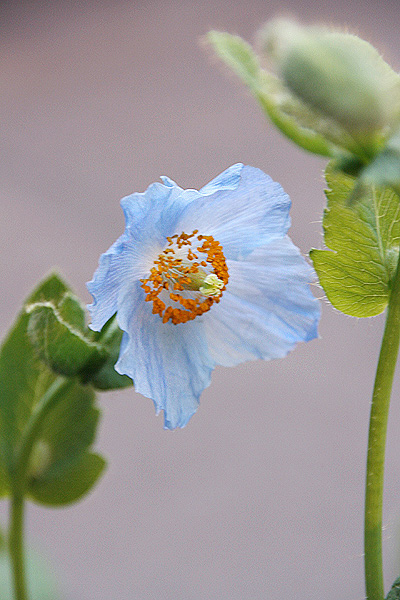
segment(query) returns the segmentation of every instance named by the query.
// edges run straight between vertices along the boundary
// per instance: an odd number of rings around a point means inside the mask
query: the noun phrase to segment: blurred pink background
[[[324,302],[319,340],[298,347],[287,359],[269,363],[253,362],[229,370],[218,367],[195,415],[185,430],[163,431],[162,416],[155,418],[152,402],[130,390],[99,397],[103,414],[97,446],[109,459],[109,469],[98,487],[83,502],[68,509],[51,510],[31,505],[28,512],[28,539],[48,558],[65,600],[250,600],[293,598],[312,600],[352,600],[364,597],[362,545],[364,466],[371,390],[383,322],[382,317],[360,321],[341,315]],[[198,43],[210,27],[239,34],[251,41],[259,25],[277,14],[293,14],[306,21],[319,20],[346,26],[375,44],[396,70],[400,65],[398,1],[259,0],[101,2],[100,1],[1,3],[0,68],[0,200],[1,335],[5,333],[26,295],[54,264],[83,298],[90,301],[84,283],[91,278],[100,254],[124,231],[119,198],[134,191],[141,191],[165,173],[184,187],[200,187],[237,160],[263,169],[282,184],[293,200],[291,236],[305,255],[311,246],[322,247],[321,218],[324,205],[322,170],[324,161],[300,152],[267,124],[254,100]],[[385,505],[385,549],[387,586],[399,575],[400,459],[400,385],[397,379],[389,429]],[[1,513],[6,523],[5,502]]]

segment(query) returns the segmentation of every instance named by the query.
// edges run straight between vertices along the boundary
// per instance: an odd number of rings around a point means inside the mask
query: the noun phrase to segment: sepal
[[[115,370],[114,366],[118,358],[122,335],[114,316],[106,323],[100,332],[94,332],[87,327],[85,310],[79,299],[71,291],[67,290],[63,293],[55,289],[54,298],[26,305],[26,311],[29,317],[27,330],[29,338],[35,350],[37,357],[45,363],[49,369],[55,373],[68,377],[79,377],[83,383],[90,383],[97,389],[103,390],[120,389],[132,385],[132,380],[127,376],[118,374]]]
[[[118,359],[122,340],[123,332],[118,326],[115,316],[106,323],[100,332],[96,335],[96,339],[104,345],[107,349],[108,355],[106,360],[98,371],[92,375],[90,382],[93,387],[103,391],[115,389],[120,389],[132,386],[133,382],[131,378],[126,375],[121,375],[115,370],[114,366]]]
[[[52,370],[56,373],[69,377],[80,375],[87,380],[90,373],[95,372],[100,369],[107,357],[107,351],[99,344],[92,341],[70,323],[63,318],[61,312],[50,302],[42,302],[29,305],[25,308],[29,316],[27,333],[39,357]]]

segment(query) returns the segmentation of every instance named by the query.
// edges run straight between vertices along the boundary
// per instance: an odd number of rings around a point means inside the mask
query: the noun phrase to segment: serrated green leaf
[[[399,199],[392,190],[370,186],[364,187],[362,196],[354,206],[349,207],[348,200],[355,184],[355,179],[334,170],[328,165],[326,176],[329,189],[326,193],[328,200],[328,206],[324,212],[323,223],[325,243],[329,250],[312,250],[310,254],[322,286],[328,298],[335,308],[351,316],[362,317],[374,316],[382,312],[387,305],[391,281],[396,267],[400,241],[400,210]]]
[[[400,600],[400,577],[398,578],[397,578],[393,584],[391,589],[388,594],[386,600]]]
[[[95,371],[99,369],[107,357],[107,353],[102,346],[86,338],[82,332],[72,326],[62,318],[60,313],[51,302],[43,302],[26,306],[29,317],[27,332],[32,344],[36,350],[39,358],[45,362],[49,368],[55,372],[66,376],[73,377],[84,371]],[[65,310],[65,301],[63,306]]]
[[[112,317],[104,326],[98,334],[98,338],[106,347],[109,353],[108,357],[102,368],[93,375],[90,381],[93,386],[100,390],[122,389],[133,385],[132,379],[125,375],[121,375],[116,371],[114,367],[119,355],[120,347],[123,333],[118,326],[115,317]]]
[[[64,471],[62,478],[57,475],[44,479],[32,480],[29,487],[29,493],[32,499],[42,504],[54,506],[61,506],[75,502],[80,499],[90,491],[102,474],[106,465],[105,460],[97,454],[85,452],[70,468]]]

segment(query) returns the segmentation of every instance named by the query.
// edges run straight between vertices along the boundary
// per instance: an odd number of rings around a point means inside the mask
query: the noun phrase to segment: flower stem
[[[390,294],[386,321],[375,379],[370,417],[367,463],[365,504],[365,536],[364,540],[366,593],[368,600],[382,600],[384,596],[384,590],[382,556],[382,519],[384,468],[387,425],[392,385],[398,354],[400,338],[400,256]]]
[[[74,383],[74,379],[67,379],[59,376],[48,389],[35,407],[22,435],[20,444],[17,449],[11,475],[12,479],[9,543],[9,549],[13,574],[14,600],[28,600],[26,587],[24,545],[23,539],[24,533],[24,502],[28,467],[32,449],[45,419],[49,413]]]
[[[23,494],[13,493],[11,499],[11,519],[9,539],[9,548],[11,560],[15,600],[26,600],[27,598],[25,573],[24,562],[23,537],[24,509],[24,498]]]

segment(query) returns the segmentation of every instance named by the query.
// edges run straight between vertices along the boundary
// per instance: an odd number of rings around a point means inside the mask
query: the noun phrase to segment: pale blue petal
[[[192,195],[178,186],[172,181],[167,178],[163,178],[165,184],[157,183],[150,185],[144,193],[135,193],[126,197],[121,200],[121,205],[123,209],[126,221],[126,231],[139,243],[146,243],[150,239],[156,241],[160,244],[165,244],[165,238],[175,232],[175,224],[186,205],[192,200]]]
[[[211,195],[217,192],[227,191],[236,189],[240,183],[241,174],[244,166],[242,163],[238,163],[233,165],[220,174],[210,182],[204,186],[200,189],[200,193],[205,196]]]
[[[92,319],[91,328],[98,331],[117,310],[121,302],[121,298],[129,297],[130,290],[137,280],[147,276],[149,271],[149,266],[165,245],[166,237],[174,233],[176,220],[190,200],[190,194],[185,197],[182,189],[173,182],[165,177],[165,185],[158,183],[153,184],[143,193],[135,193],[122,199],[121,204],[125,215],[126,227],[124,234],[100,257],[99,264],[92,281],[86,284],[94,299],[93,304],[88,306]]]
[[[177,225],[180,230],[190,232],[197,228],[203,235],[211,235],[223,245],[225,257],[239,260],[244,258],[255,248],[264,244],[275,238],[284,236],[290,225],[289,211],[290,207],[290,199],[281,186],[260,170],[252,167],[238,165],[233,180],[237,186],[233,189],[222,188],[207,196],[198,198],[187,205]],[[212,185],[210,191],[214,190],[216,186]]]
[[[164,324],[158,315],[152,314],[152,304],[144,301],[143,290],[138,287],[130,299],[130,303],[123,303],[118,313],[118,321],[121,328],[126,332],[116,369],[119,373],[127,374],[133,379],[136,391],[153,399],[157,412],[164,410],[165,428],[184,427],[197,409],[201,392],[210,384],[211,372],[215,365],[208,351],[202,323],[196,320],[184,324],[174,325],[170,322]]]
[[[119,296],[122,288],[130,285],[128,284],[136,281],[138,277],[143,276],[138,269],[140,262],[135,261],[136,253],[129,238],[124,234],[111,246],[109,250],[100,257],[99,264],[92,280],[87,283],[87,288],[93,297],[94,301],[88,308],[91,315],[92,321],[90,326],[94,331],[99,331],[108,320],[117,312]]]
[[[298,342],[311,340],[317,336],[317,327],[320,314],[319,304],[310,291],[308,283],[313,280],[313,271],[307,264],[289,238],[285,237],[255,251],[244,261],[228,261],[230,279],[220,303],[211,310],[205,322],[206,333],[211,355],[216,362],[225,366],[233,366],[241,362],[255,358],[270,359],[284,357]]]

